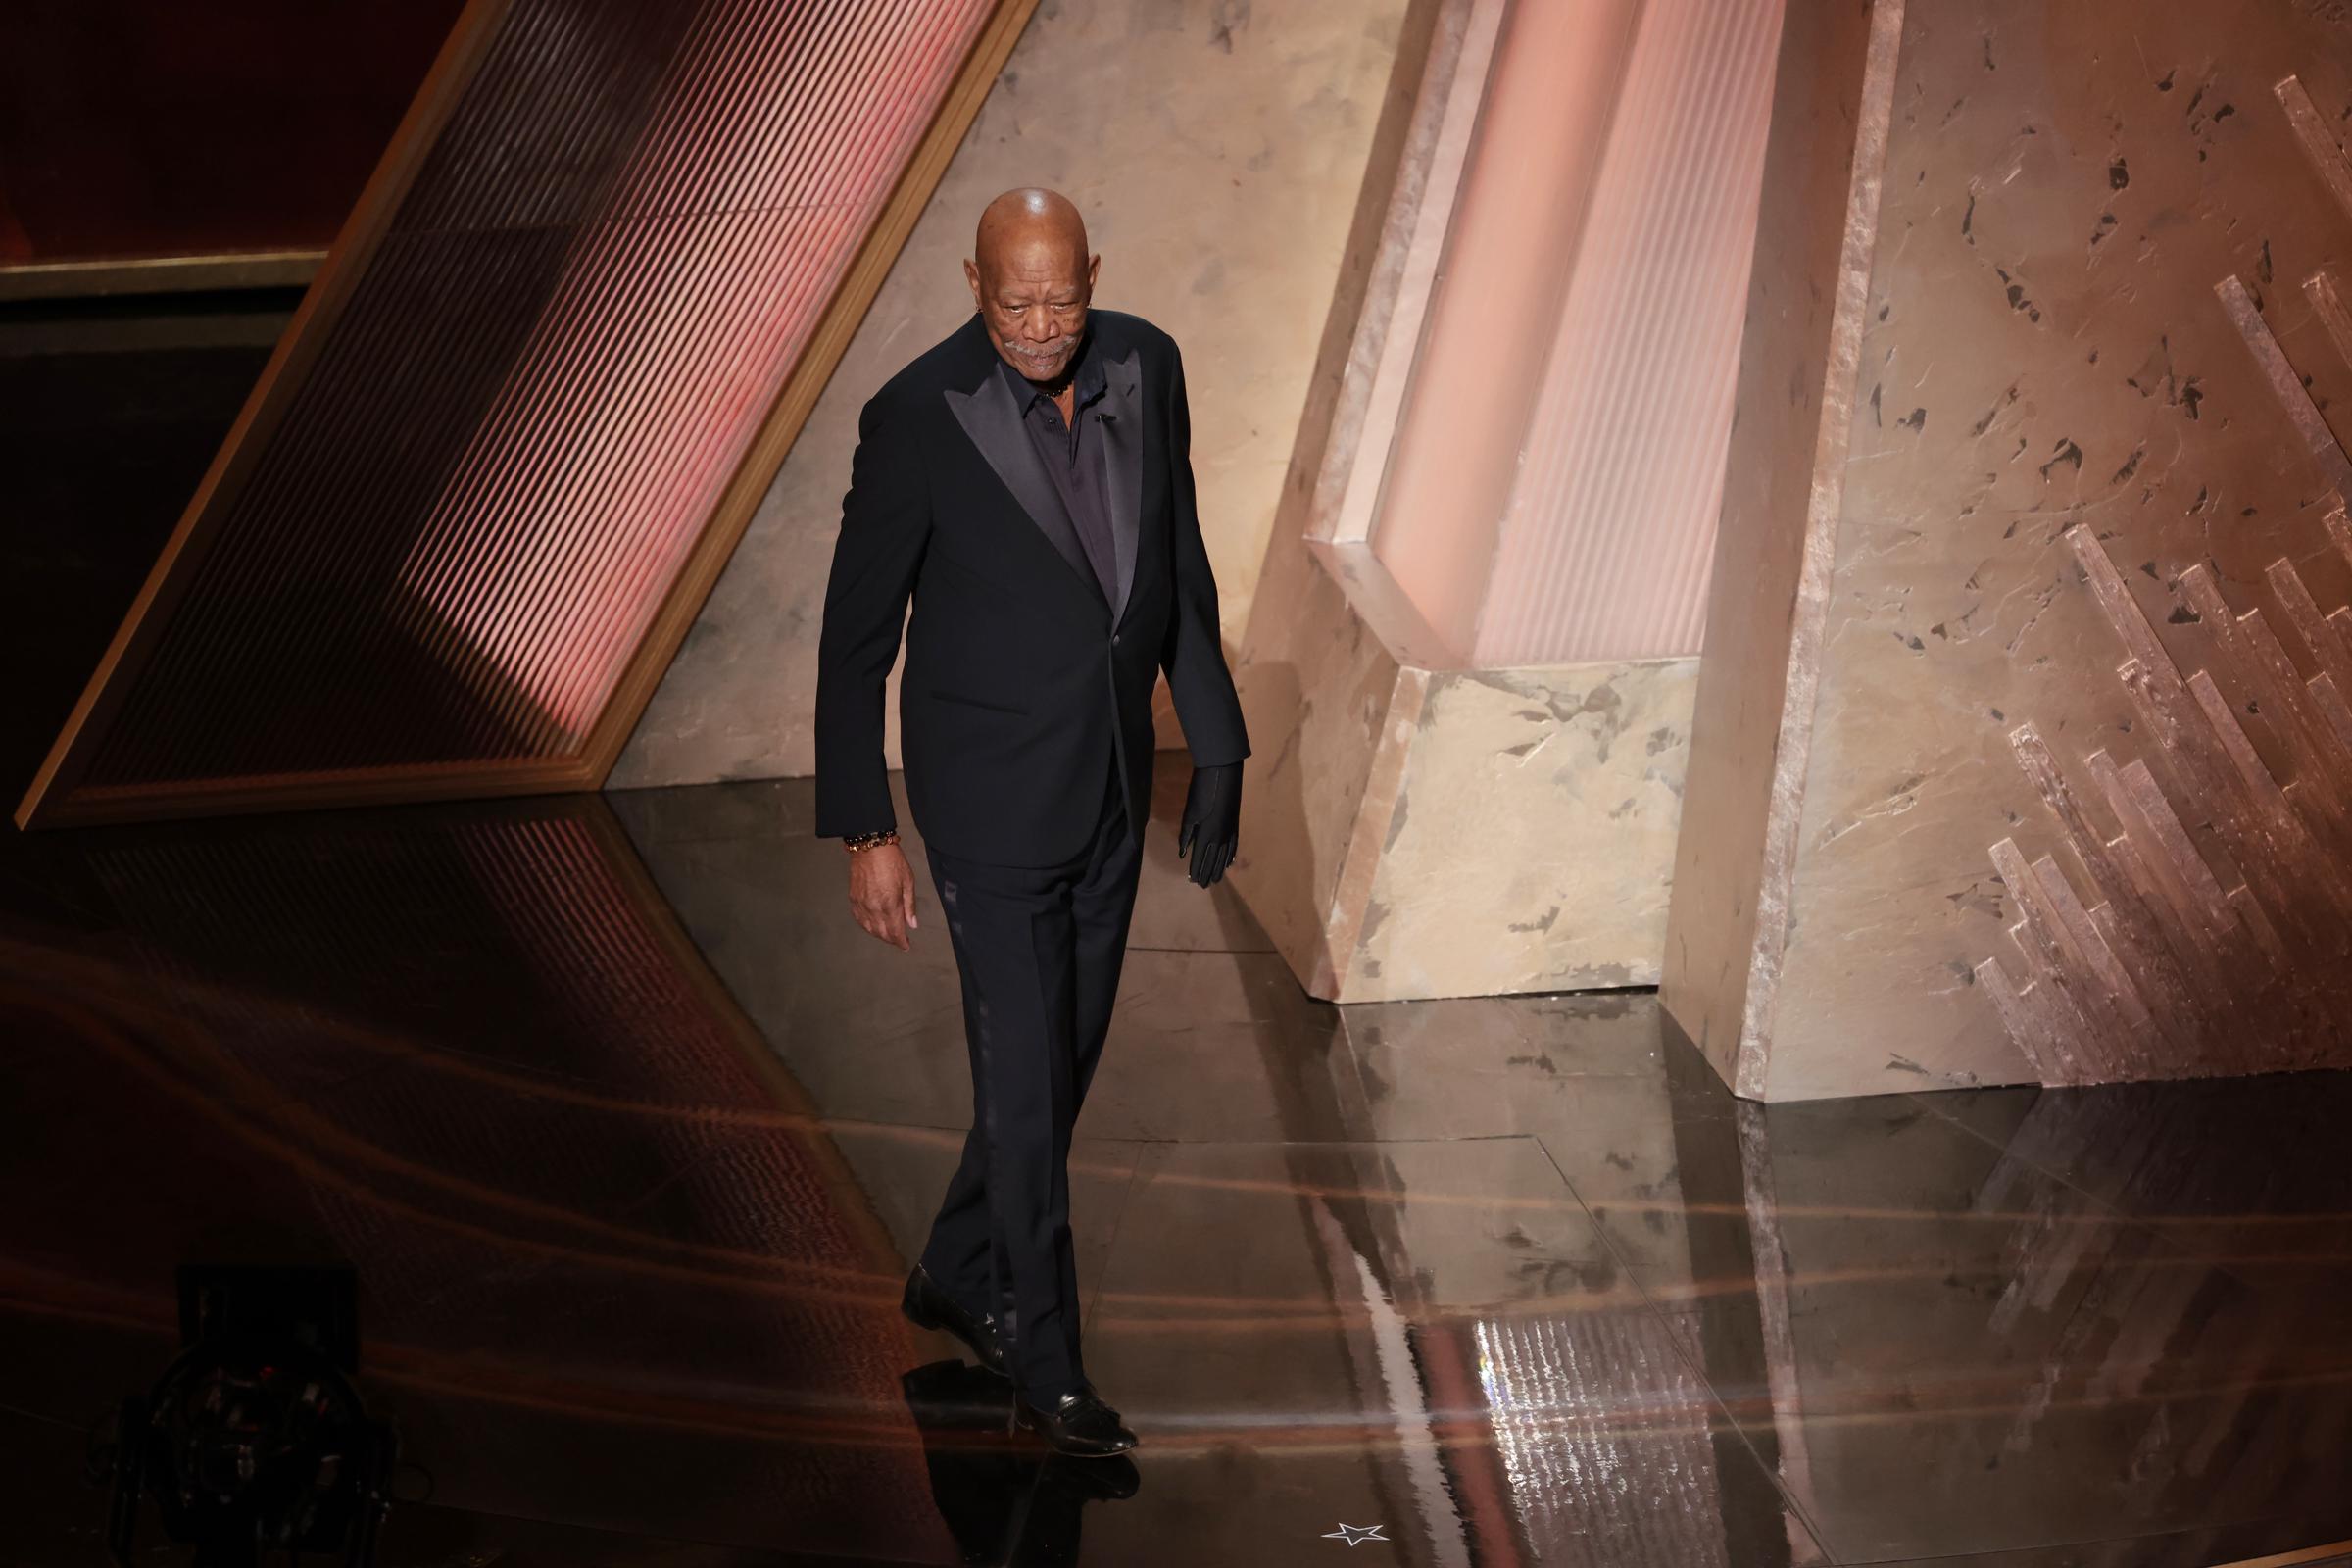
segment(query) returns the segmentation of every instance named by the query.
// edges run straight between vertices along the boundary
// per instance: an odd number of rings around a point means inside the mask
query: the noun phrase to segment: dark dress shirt
[[[1107,604],[1116,604],[1116,569],[1098,411],[1089,412],[1106,391],[1105,374],[1091,328],[1080,348],[1072,375],[1074,419],[1065,423],[1052,394],[999,358],[998,368],[1011,387],[1026,431],[1070,516]]]

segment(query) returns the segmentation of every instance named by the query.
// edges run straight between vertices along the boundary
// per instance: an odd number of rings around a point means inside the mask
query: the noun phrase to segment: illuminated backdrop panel
[[[20,814],[42,821],[595,786],[604,774],[1026,14],[1027,3],[986,0],[479,0],[466,13]]]

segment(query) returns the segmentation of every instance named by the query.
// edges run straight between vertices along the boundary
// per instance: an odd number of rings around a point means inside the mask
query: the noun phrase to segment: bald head
[[[1033,248],[1054,251],[1083,267],[1088,254],[1085,225],[1076,206],[1060,193],[1037,187],[1026,187],[1004,192],[984,209],[977,227],[974,252],[979,270],[985,274],[995,257]]]
[[[1005,191],[985,208],[976,229],[975,254],[963,267],[992,343],[1004,360],[1030,381],[1052,384],[1066,376],[1081,342],[1100,258],[1089,254],[1084,222],[1074,204],[1057,192],[1032,187]]]

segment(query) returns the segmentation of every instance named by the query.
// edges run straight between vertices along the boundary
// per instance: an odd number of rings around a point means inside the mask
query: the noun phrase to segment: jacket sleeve
[[[910,433],[904,416],[893,413],[887,388],[863,407],[822,610],[814,714],[815,834],[824,838],[896,827],[884,751],[885,683],[900,648],[908,603],[932,524],[923,467],[905,447]]]
[[[1189,412],[1181,356],[1171,342],[1167,436],[1173,498],[1174,611],[1160,660],[1194,764],[1202,767],[1238,762],[1250,754],[1242,711],[1221,644],[1217,590],[1200,527],[1194,478],[1189,454]]]

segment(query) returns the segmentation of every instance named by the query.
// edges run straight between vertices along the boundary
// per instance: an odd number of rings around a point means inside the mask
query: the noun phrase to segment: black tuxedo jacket
[[[894,377],[864,405],[823,608],[815,712],[816,834],[836,836],[895,826],[883,752],[885,680],[906,636],[900,729],[908,802],[925,842],[956,858],[1008,866],[1052,865],[1080,852],[1096,823],[1108,768],[1117,767],[1131,823],[1147,820],[1153,739],[1150,699],[1163,669],[1195,765],[1235,763],[1250,754],[1243,717],[1219,638],[1216,589],[1200,531],[1189,454],[1189,418],[1180,355],[1171,337],[1138,317],[1094,309],[1087,327],[1106,372],[1106,393],[1094,404],[1109,497],[1119,603],[1107,603],[1051,477],[1035,452],[979,314]]]

